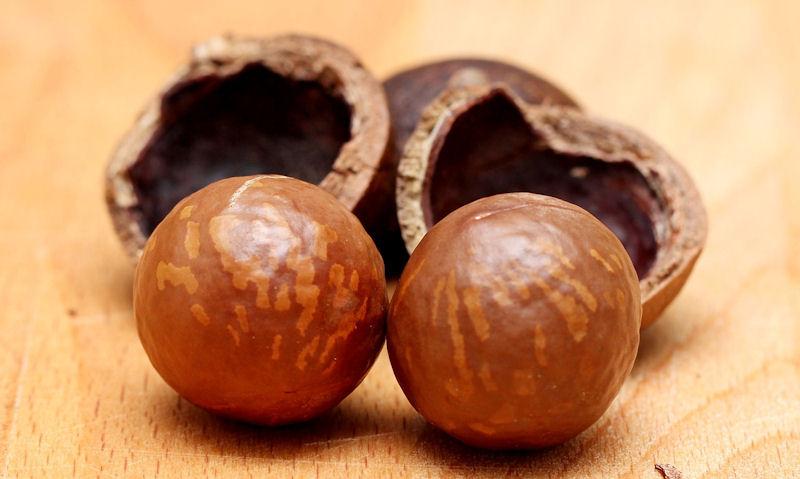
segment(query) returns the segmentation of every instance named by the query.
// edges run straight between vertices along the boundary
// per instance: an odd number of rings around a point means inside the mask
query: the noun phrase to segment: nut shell
[[[492,83],[502,83],[506,85],[527,103],[569,106],[578,108],[577,104],[570,96],[557,86],[540,76],[521,68],[501,61],[472,58],[460,58],[428,63],[396,73],[383,82],[389,104],[395,141],[396,155],[398,159],[402,157],[402,151],[406,141],[410,138],[421,118],[423,110],[444,90],[455,87],[488,85]]]
[[[148,105],[113,153],[106,174],[106,199],[116,230],[131,258],[136,262],[151,231],[181,198],[214,181],[227,177],[264,173],[282,174],[318,184],[356,214],[371,234],[379,237],[389,230],[397,231],[393,210],[393,163],[389,162],[391,133],[388,106],[380,84],[349,50],[328,41],[297,34],[269,38],[219,37],[195,46],[189,63],[180,69]]]
[[[313,185],[284,176],[235,177],[216,182],[181,200],[151,235],[135,272],[134,309],[140,339],[154,367],[171,387],[192,403],[223,416],[259,424],[272,425],[308,420],[334,406],[355,388],[368,371],[383,343],[385,314],[387,304],[383,266],[380,255],[356,217],[329,194]]]
[[[484,198],[460,208],[435,225],[413,252],[392,299],[387,324],[387,343],[392,366],[400,385],[414,407],[433,424],[467,444],[490,449],[525,449],[546,447],[568,440],[594,423],[612,402],[633,365],[639,341],[641,305],[637,278],[632,263],[615,235],[590,214],[576,206],[554,198],[526,193],[511,193]]]
[[[527,191],[554,196],[579,205],[600,219],[621,239],[639,274],[644,311],[642,327],[650,325],[680,291],[704,245],[707,233],[707,217],[697,189],[686,171],[661,147],[641,133],[623,125],[589,115],[572,108],[527,104],[503,84],[481,87],[453,88],[445,92],[427,107],[417,128],[407,144],[398,169],[396,200],[401,231],[408,250],[412,251],[431,226],[457,207],[479,198],[505,192]]]

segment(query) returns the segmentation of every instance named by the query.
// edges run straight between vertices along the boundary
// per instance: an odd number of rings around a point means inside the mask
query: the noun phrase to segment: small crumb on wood
[[[77,310],[73,308],[69,308],[67,311],[67,313],[70,317],[74,317],[78,314]]]
[[[682,479],[683,477],[682,473],[673,465],[669,464],[655,464],[655,469],[660,472],[665,479]]]

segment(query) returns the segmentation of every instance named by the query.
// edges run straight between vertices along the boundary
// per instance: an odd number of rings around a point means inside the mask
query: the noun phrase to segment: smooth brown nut
[[[398,171],[396,198],[400,226],[407,248],[411,252],[430,227],[453,210],[476,199],[504,192],[527,191],[557,197],[582,207],[597,217],[619,237],[633,261],[639,276],[644,312],[641,326],[646,327],[655,320],[681,289],[704,245],[707,232],[706,213],[697,190],[688,174],[664,149],[642,134],[628,127],[583,113],[573,108],[527,104],[504,85],[452,89],[440,95],[423,113],[423,118],[406,146]]]
[[[632,367],[639,342],[641,303],[635,270],[619,239],[600,222],[581,208],[557,199],[528,193],[509,193],[477,200],[451,213],[428,232],[411,256],[392,299],[387,324],[387,348],[397,380],[413,406],[431,423],[469,445],[494,449],[541,448],[566,441],[594,423],[609,406]]]
[[[336,405],[360,383],[383,345],[385,312],[387,304],[383,264],[378,251],[356,217],[332,196],[311,184],[287,177],[267,175],[229,178],[214,183],[180,201],[151,234],[135,273],[134,308],[140,339],[154,367],[171,387],[192,403],[223,416],[259,424],[272,425],[308,420]]]
[[[390,230],[397,236],[393,205],[393,187],[395,162],[387,158],[392,154],[389,110],[381,85],[350,51],[330,42],[297,34],[267,38],[220,37],[196,46],[188,64],[181,68],[150,103],[116,149],[107,168],[106,199],[117,232],[131,258],[136,262],[149,234],[180,199],[214,181],[228,177],[267,173],[282,174],[320,185],[356,214],[371,234],[380,239]]]

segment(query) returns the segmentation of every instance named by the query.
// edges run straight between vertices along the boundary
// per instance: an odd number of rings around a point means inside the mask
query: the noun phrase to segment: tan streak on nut
[[[551,266],[548,271],[552,277],[568,285],[573,288],[582,302],[590,311],[595,312],[597,309],[597,300],[588,289],[585,284],[566,273],[564,270],[557,266]]]
[[[446,279],[444,277],[440,277],[437,282],[433,290],[433,304],[431,316],[431,323],[436,324],[438,317],[439,310],[442,293],[444,289],[446,283]]]
[[[490,436],[496,432],[496,429],[477,422],[469,423],[470,428],[481,433],[485,435]]]
[[[308,257],[298,258],[294,256],[287,261],[287,266],[297,273],[294,289],[296,302],[301,305],[303,309],[301,312],[296,325],[302,336],[304,336],[313,318],[315,313],[320,292],[319,287],[314,284],[315,270],[312,260]]]
[[[488,364],[486,362],[482,363],[482,364],[478,374],[479,378],[483,384],[485,391],[498,391],[498,386],[494,381],[492,377],[490,368]]]
[[[302,349],[298,356],[297,360],[295,364],[297,368],[304,371],[308,363],[308,358],[313,357],[314,353],[315,353],[320,341],[320,337],[321,336],[317,335]]]
[[[537,238],[534,245],[541,250],[541,251],[554,257],[563,265],[568,268],[574,271],[575,266],[565,254],[562,248],[558,245],[542,238]]]
[[[323,363],[327,358],[330,351],[338,340],[347,338],[354,330],[357,324],[362,321],[366,317],[367,307],[367,298],[364,298],[361,305],[358,310],[345,313],[337,329],[326,341],[325,347],[320,355],[320,363]]]
[[[179,217],[181,220],[190,218],[191,216],[192,210],[196,207],[193,205],[187,205],[181,209]]]
[[[627,310],[626,296],[624,292],[620,289],[618,288],[616,291],[618,305],[624,314]]]
[[[197,321],[204,326],[208,326],[211,321],[209,317],[203,307],[199,304],[193,304],[190,308],[190,310]]]
[[[412,367],[412,348],[408,346],[404,349],[404,356],[406,363],[407,367],[410,368]]]
[[[234,311],[241,330],[245,333],[249,333],[250,329],[246,308],[242,305],[237,304],[234,308]]]
[[[610,256],[611,260],[612,259],[619,269],[622,269],[623,266],[621,261],[619,257],[615,254],[612,253]]]
[[[412,284],[414,280],[420,272],[425,264],[424,258],[415,268],[411,273],[410,271],[407,281],[396,290],[394,297],[401,299],[405,296],[407,288]]]
[[[616,309],[617,305],[613,296],[611,292],[609,291],[605,291],[603,295],[605,301],[609,308],[614,309]]]
[[[271,360],[278,360],[280,357],[280,348],[282,340],[282,336],[280,334],[276,334],[273,338],[273,341],[271,347]]]
[[[330,268],[328,274],[328,284],[334,287],[336,292],[333,301],[333,307],[337,309],[345,308],[354,294],[344,286],[345,276],[344,266],[335,262]]]
[[[239,332],[234,329],[232,325],[228,324],[227,323],[226,328],[230,334],[234,341],[236,346],[239,347],[240,345],[240,341]]]
[[[326,225],[315,222],[313,223],[316,233],[312,253],[315,256],[325,261],[328,259],[328,246],[329,244],[338,240],[338,236],[335,230]]]
[[[450,271],[447,278],[445,293],[447,300],[447,315],[451,339],[453,346],[453,359],[460,376],[463,388],[461,392],[466,395],[472,394],[472,373],[469,369],[466,363],[467,359],[463,334],[461,333],[457,313],[459,305],[459,298],[455,288],[455,271]]]
[[[545,279],[540,276],[535,272],[531,272],[530,277],[533,283],[541,290],[545,297],[557,310],[565,321],[568,329],[574,341],[579,342],[584,338],[587,332],[589,319],[585,310],[573,297],[566,295],[550,286]]]
[[[468,287],[463,289],[463,301],[467,309],[468,315],[472,323],[478,338],[482,341],[488,340],[490,333],[489,326],[481,306],[480,296],[480,292],[477,287]]]
[[[289,298],[289,287],[285,284],[281,284],[275,299],[274,308],[278,311],[285,311],[289,310],[291,306],[291,302]]]
[[[590,252],[591,257],[595,259],[603,265],[610,274],[616,274],[615,271],[611,266],[602,256],[596,249],[592,248]]]
[[[198,288],[198,282],[190,267],[186,266],[178,267],[171,263],[166,263],[162,261],[158,263],[156,274],[157,286],[160,291],[165,291],[167,281],[174,286],[184,286],[189,294],[194,294]]]
[[[199,238],[200,232],[198,222],[188,221],[186,234],[184,242],[184,246],[190,259],[196,259],[199,254],[200,242]]]

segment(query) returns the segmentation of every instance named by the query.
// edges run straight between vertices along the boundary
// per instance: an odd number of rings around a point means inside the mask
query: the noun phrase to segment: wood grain
[[[686,477],[796,477],[800,468],[800,191],[796,184],[800,174],[800,36],[795,32],[800,3],[776,1],[641,2],[637,1],[369,2],[243,2],[225,7],[190,1],[0,0],[0,271],[0,469],[4,477],[498,477],[661,477],[654,464],[672,464]],[[361,387],[338,407],[314,422],[294,427],[261,429],[219,420],[179,399],[152,370],[139,344],[131,316],[131,268],[112,231],[102,200],[102,172],[111,150],[146,100],[185,58],[191,43],[225,31],[269,35],[290,30],[311,33],[348,44],[379,77],[422,60],[461,54],[500,57],[534,69],[565,86],[588,110],[638,126],[682,160],[699,185],[711,215],[709,243],[681,296],[643,336],[635,368],[615,403],[597,424],[573,441],[540,453],[488,453],[464,447],[431,428],[413,411],[397,386],[384,353]]]

